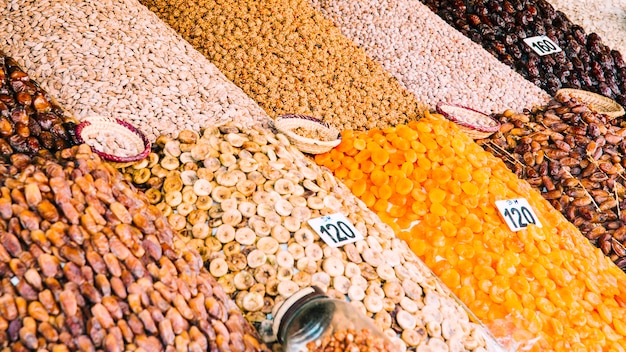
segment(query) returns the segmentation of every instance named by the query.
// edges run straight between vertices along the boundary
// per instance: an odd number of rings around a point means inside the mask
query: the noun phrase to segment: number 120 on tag
[[[343,214],[338,213],[308,220],[309,225],[315,230],[325,243],[332,247],[339,247],[349,243],[355,242],[363,239],[363,235],[359,232]]]
[[[525,198],[520,198],[516,199],[495,201],[496,205],[506,223],[512,231],[519,231],[526,228],[529,224],[533,224],[539,227],[543,227],[534,211]]]

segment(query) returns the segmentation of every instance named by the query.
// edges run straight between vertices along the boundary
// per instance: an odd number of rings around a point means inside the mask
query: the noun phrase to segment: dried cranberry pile
[[[450,24],[529,80],[552,95],[560,88],[577,88],[596,92],[616,100],[622,105],[626,105],[626,66],[620,52],[608,48],[597,34],[593,33],[587,35],[581,27],[573,23],[561,12],[555,10],[546,0],[445,0],[422,0],[429,8]],[[563,49],[562,52],[541,56],[537,55],[522,39],[540,35],[546,35]]]

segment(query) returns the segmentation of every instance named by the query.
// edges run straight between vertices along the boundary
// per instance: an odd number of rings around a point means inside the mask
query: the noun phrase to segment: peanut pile
[[[36,154],[41,150],[56,151],[77,143],[72,133],[75,126],[74,120],[66,114],[62,108],[24,72],[14,60],[0,51],[0,156],[7,157],[14,153],[21,153]]]
[[[125,168],[126,177],[144,190],[148,199],[164,213],[173,229],[182,232],[188,244],[198,249],[211,273],[263,335],[271,333],[272,309],[301,288],[316,284],[331,297],[346,300],[369,317],[404,350],[415,351],[418,347],[429,344],[447,346],[452,351],[467,350],[484,351],[486,347],[483,327],[470,322],[466,311],[450,297],[450,293],[408,247],[405,242],[395,237],[391,228],[384,224],[327,171],[321,169],[288,142],[286,136],[272,133],[260,127],[248,129],[233,123],[207,129],[200,135],[191,131],[182,131],[176,139],[158,138],[154,151],[147,160]],[[334,213],[343,213],[364,237],[361,241],[334,248],[326,244],[308,224],[307,220]]]
[[[202,264],[202,260],[195,249],[186,246],[155,207],[150,205],[134,187],[125,181],[120,173],[91,152],[87,145],[61,151],[61,161],[51,161],[38,157],[31,160],[26,155],[16,154],[14,164],[0,166],[0,348],[16,351],[42,350],[55,351],[161,351],[165,350],[206,351],[270,351],[259,340],[256,332]]]
[[[329,153],[316,156],[316,162],[329,168],[408,243],[410,247],[483,322],[498,329],[496,337],[512,338],[519,348],[531,348],[538,351],[605,350],[623,350],[626,346],[626,274],[583,237],[580,232],[527,183],[518,179],[500,160],[484,150],[440,115],[433,115],[419,121],[382,130],[372,130],[367,133],[344,132],[341,144]],[[498,213],[495,201],[526,197],[542,224],[542,228],[532,225],[518,232],[512,232]]]
[[[413,120],[419,117],[424,105],[399,85],[383,68],[343,35],[332,23],[312,8],[307,0],[236,1],[192,0],[140,0],[220,69],[227,77],[258,103],[272,118],[288,113],[311,115],[324,121],[339,129],[365,129],[375,127],[384,127]]]
[[[607,116],[593,112],[588,106],[566,96],[558,96],[546,106],[535,108],[522,114],[514,114],[510,111],[496,116],[503,124],[501,131],[486,139],[478,141],[485,149],[500,157],[518,177],[525,179],[592,242],[616,263],[622,270],[626,270],[626,178],[624,174],[626,143],[623,139],[626,135],[626,130],[618,119],[610,121]]]

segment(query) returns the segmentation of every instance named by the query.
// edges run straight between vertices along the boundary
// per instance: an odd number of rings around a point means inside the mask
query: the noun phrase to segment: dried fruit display
[[[140,2],[154,12],[211,61],[233,82],[258,103],[273,118],[283,114],[302,114],[316,117],[339,129],[365,129],[373,127],[384,127],[413,120],[419,117],[425,106],[412,94],[403,89],[398,82],[375,61],[370,58],[309,4],[307,0],[236,1],[226,2],[211,0],[141,0]]]
[[[552,350],[562,351],[611,349],[620,350],[626,347],[626,275],[599,250],[595,248],[557,211],[526,182],[517,178],[502,162],[459,131],[456,126],[438,114],[407,125],[364,133],[344,132],[341,144],[329,153],[315,157],[319,163],[330,168],[372,209],[395,230],[456,295],[486,324],[493,327],[512,326],[514,331],[491,330],[499,337],[511,338],[526,347],[539,351]],[[512,233],[499,214],[494,201],[526,197],[543,225],[542,229],[532,225],[524,230]]]
[[[76,121],[68,115],[44,90],[23,71],[15,61],[0,51],[0,156],[5,158],[14,153],[21,153],[36,154],[41,150],[56,151],[77,143],[73,134]]]
[[[626,105],[626,65],[620,52],[611,49],[602,43],[601,38],[595,33],[586,34],[582,27],[571,22],[562,12],[555,10],[547,0],[483,0],[477,1],[457,0],[449,2],[434,0],[422,0],[432,10],[450,24],[483,47],[532,82],[553,95],[560,87],[577,88],[593,91],[616,100],[620,105]],[[545,34],[562,48],[561,52],[539,57],[522,39]]]
[[[164,217],[131,185],[124,181],[121,174],[90,151],[87,145],[61,151],[62,162],[48,161],[38,157],[31,160],[27,157],[20,163],[0,166],[0,347],[17,351],[39,350],[60,351],[122,351],[130,348],[147,351],[179,350],[200,351],[269,351],[258,339],[258,335],[202,264],[202,260],[195,249],[186,246],[179,236],[174,233]]]
[[[319,286],[331,297],[350,301],[354,307],[373,319],[377,325],[405,349],[413,351],[420,346],[445,344],[452,350],[482,350],[486,343],[481,326],[470,322],[466,311],[450,297],[448,290],[399,238],[326,170],[321,169],[289,143],[286,136],[257,127],[248,130],[234,123],[207,129],[200,135],[190,131],[182,131],[176,140],[159,137],[150,159],[125,169],[126,177],[143,188],[150,202],[163,211],[172,227],[186,236],[189,245],[198,248],[209,270],[264,336],[270,326],[272,309],[298,290],[313,284]],[[335,249],[327,244],[307,225],[307,220],[334,213],[343,213],[365,238]]]
[[[525,179],[571,222],[578,227],[585,236],[615,262],[622,270],[626,270],[626,178],[624,171],[626,160],[622,160],[626,149],[626,130],[619,119],[611,120],[605,115],[592,112],[589,107],[570,97],[560,96],[543,107],[536,107],[521,114],[514,114],[511,110],[495,116],[504,124],[499,132],[487,139],[477,141],[483,147],[501,158],[518,177]]]

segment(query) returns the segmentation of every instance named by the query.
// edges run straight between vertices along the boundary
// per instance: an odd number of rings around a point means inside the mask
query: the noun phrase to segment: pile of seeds
[[[224,351],[269,351],[258,339],[258,335],[202,264],[202,260],[195,249],[186,246],[178,234],[174,233],[163,216],[131,185],[124,181],[121,174],[90,151],[87,145],[62,151],[60,162],[24,157],[20,164],[2,165],[0,183],[0,346],[11,350],[90,351],[100,350],[121,351],[131,348],[152,351],[173,349],[195,351],[219,350]]]
[[[516,109],[529,108],[535,103],[544,103],[547,99],[547,94],[531,83],[527,81],[476,44],[451,27],[422,4],[407,0],[390,2],[377,0],[359,1],[329,1],[311,0],[312,5],[335,23],[347,37],[353,40],[378,62],[421,101],[433,107],[440,101],[446,101],[476,108],[480,110],[496,112],[512,107]]]
[[[96,2],[85,0],[71,2],[13,0],[1,9],[3,18],[0,22],[0,48],[16,59],[26,70],[79,119],[94,115],[119,118],[133,124],[153,141],[161,134],[175,135],[182,129],[200,130],[204,125],[219,121],[237,120],[247,125],[265,121],[267,117],[258,106],[237,87],[227,80],[219,70],[153,14],[135,0],[106,0]]]
[[[519,180],[500,160],[484,150],[440,115],[433,115],[407,125],[366,132],[343,132],[341,144],[328,154],[316,156],[317,161],[333,170],[340,180],[345,181],[380,217],[393,228],[440,278],[482,321],[491,326],[513,326],[512,331],[499,329],[504,334],[495,336],[515,340],[521,349],[569,351],[594,346],[604,349],[622,350],[626,345],[626,274],[583,237],[580,232],[524,181]],[[494,201],[526,198],[538,217],[542,228],[529,224],[525,230],[512,232],[499,214]]]
[[[620,52],[608,48],[596,33],[586,35],[583,28],[573,23],[561,12],[557,11],[545,0],[481,0],[477,1],[461,0],[446,2],[434,0],[422,1],[446,21],[474,41],[481,44],[488,51],[532,82],[553,95],[560,87],[579,88],[596,92],[616,100],[622,105],[626,105],[626,65]],[[546,35],[563,49],[562,52],[539,56],[523,39],[540,35]]]
[[[339,129],[363,129],[393,125],[416,119],[425,108],[378,64],[352,43],[328,20],[310,6],[306,0],[236,1],[225,2],[212,0],[140,0],[208,58],[273,117],[292,113],[310,115],[329,123]]]
[[[198,248],[209,269],[224,289],[264,335],[270,326],[272,309],[301,288],[313,285],[321,287],[331,297],[350,301],[355,308],[374,319],[376,325],[403,347],[412,350],[423,344],[446,345],[452,350],[480,350],[486,346],[482,327],[469,322],[467,313],[449,296],[449,292],[399,238],[327,171],[323,171],[288,142],[284,135],[276,135],[261,128],[244,129],[234,124],[207,129],[201,136],[185,130],[176,139],[159,138],[150,159],[125,169],[129,180],[139,178],[149,200],[163,211],[172,227],[186,235],[189,245]],[[335,213],[344,213],[365,239],[335,249],[326,244],[308,224],[307,220]]]
[[[561,11],[573,22],[578,24],[585,29],[586,32],[594,32],[598,34],[607,45],[621,52],[626,52],[626,24],[623,19],[626,18],[626,0],[614,0],[608,3],[602,2],[589,2],[583,3],[564,0],[549,0],[550,4],[554,6],[557,10]]]
[[[77,143],[73,133],[75,125],[74,120],[34,81],[24,72],[14,60],[0,51],[0,157],[10,157],[14,152],[21,153],[35,154],[42,150],[53,152]]]
[[[622,269],[626,271],[626,177],[624,173],[626,146],[626,129],[619,120],[608,121],[609,117],[591,111],[589,107],[573,99],[561,95],[546,106],[537,108],[522,114],[514,114],[510,111],[495,116],[503,123],[501,131],[478,143],[502,159],[505,163],[518,177],[525,179],[586,236],[591,242],[595,244]]]

